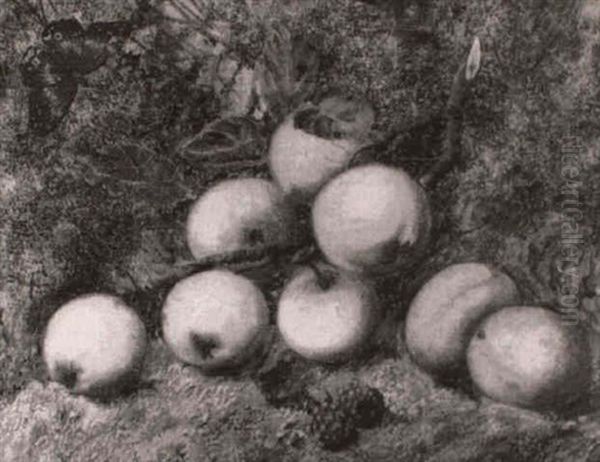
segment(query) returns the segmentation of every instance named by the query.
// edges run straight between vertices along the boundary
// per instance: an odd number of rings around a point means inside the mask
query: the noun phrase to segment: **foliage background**
[[[206,1],[206,14],[215,31],[227,38],[227,48],[208,43],[184,30],[174,34],[172,23],[145,28],[118,49],[106,65],[84,79],[67,118],[56,132],[42,139],[26,135],[26,92],[16,68],[24,49],[38,41],[42,26],[8,0],[0,0],[0,244],[1,248],[0,453],[1,460],[421,460],[468,461],[599,460],[600,422],[594,397],[582,412],[567,418],[508,408],[435,383],[409,361],[402,346],[401,321],[412,289],[441,267],[457,261],[490,261],[502,267],[516,279],[529,303],[554,303],[561,285],[556,269],[561,240],[561,151],[571,136],[579,145],[581,207],[586,236],[579,268],[583,307],[595,307],[597,287],[597,242],[599,139],[600,4],[593,0],[571,2],[577,13],[565,15],[565,2],[431,0],[428,20],[438,43],[418,43],[393,34],[395,23],[384,1],[375,6],[351,0]],[[380,332],[380,348],[370,359],[333,370],[315,367],[310,372],[312,383],[339,381],[352,374],[381,389],[392,412],[380,429],[363,432],[358,443],[342,453],[322,453],[308,433],[305,416],[276,410],[268,406],[251,379],[208,379],[174,362],[157,336],[153,341],[144,377],[152,386],[114,402],[101,404],[68,395],[60,386],[46,383],[39,359],[38,340],[47,319],[61,302],[80,292],[106,290],[123,294],[143,288],[132,301],[154,334],[160,295],[151,289],[173,264],[188,257],[182,238],[182,222],[190,200],[223,176],[265,174],[262,168],[237,171],[189,167],[173,154],[179,142],[221,115],[243,113],[251,106],[250,85],[263,40],[265,19],[279,20],[310,38],[323,58],[315,98],[333,89],[366,96],[377,110],[377,129],[411,134],[398,155],[406,157],[406,168],[417,173],[435,153],[427,133],[414,129],[415,120],[428,120],[443,112],[453,74],[477,34],[482,41],[483,63],[468,103],[463,141],[464,162],[431,194],[438,228],[436,245],[418,272],[408,278],[401,297],[392,287],[386,297],[400,319],[393,332]],[[100,3],[87,0],[56,2],[57,12],[45,8],[51,19],[79,13],[82,21],[125,19],[135,5],[109,0]],[[397,20],[403,21],[411,14],[409,7]]]

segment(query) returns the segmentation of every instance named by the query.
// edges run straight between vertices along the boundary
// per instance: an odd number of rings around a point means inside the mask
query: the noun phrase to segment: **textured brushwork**
[[[600,7],[595,0],[450,1],[186,0],[150,1],[0,0],[0,460],[5,461],[524,461],[600,461],[600,341],[592,342],[593,374],[590,394],[564,412],[526,410],[482,397],[471,382],[448,383],[426,372],[427,352],[415,362],[404,335],[408,307],[420,288],[441,270],[453,264],[475,262],[496,267],[516,284],[523,304],[574,310],[557,312],[564,322],[575,322],[600,333],[600,242],[598,238],[600,151]],[[186,243],[186,218],[191,205],[216,182],[237,178],[271,179],[280,169],[267,154],[275,132],[280,147],[293,135],[321,146],[337,146],[325,176],[299,184],[300,168],[284,180],[295,200],[292,212],[301,218],[293,231],[301,235],[313,224],[306,203],[325,181],[351,165],[374,161],[401,166],[427,194],[428,238],[411,267],[400,278],[378,270],[377,302],[383,316],[367,348],[340,365],[320,365],[291,353],[276,330],[278,297],[298,265],[312,266],[321,289],[336,283],[335,277],[314,263],[320,242],[298,239],[283,246],[259,226],[236,239],[249,246],[216,255],[194,255]],[[216,264],[250,279],[264,294],[269,327],[245,369],[235,374],[208,374],[178,361],[161,335],[161,307],[176,282]],[[42,340],[49,318],[67,301],[90,292],[116,295],[138,313],[149,339],[144,364],[135,388],[110,399],[94,399],[71,393],[67,386],[50,381],[42,360]],[[361,268],[371,261],[392,269],[408,248],[393,240],[354,258],[347,266]],[[208,336],[189,341],[207,358],[217,353],[221,340]],[[79,376],[70,363],[56,377],[73,388]],[[470,311],[441,334],[471,331],[461,323],[476,316]],[[576,211],[576,230],[565,216]],[[578,249],[565,256],[565,242]],[[486,311],[473,302],[465,310]]]

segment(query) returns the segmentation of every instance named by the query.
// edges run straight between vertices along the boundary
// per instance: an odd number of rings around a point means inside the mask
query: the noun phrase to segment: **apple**
[[[517,287],[509,276],[490,265],[478,263],[463,263],[452,265],[434,275],[419,291],[410,305],[405,324],[405,332],[406,344],[410,355],[417,364],[428,372],[441,376],[458,374],[466,371],[466,350],[473,333],[483,318],[493,312],[503,307],[519,303],[520,299]]]
[[[227,270],[216,269],[195,274],[178,282],[168,294],[162,309],[162,327],[163,337],[167,345],[176,357],[183,362],[197,367],[207,373],[211,373],[236,369],[259,352],[268,337],[268,308],[263,294],[250,280]]]
[[[545,308],[526,306],[510,306],[492,314],[483,321],[472,338],[467,353],[468,366],[473,381],[481,392],[491,398],[504,403],[537,410],[552,409],[559,410],[587,394],[591,381],[591,353],[588,338],[583,330],[565,324],[558,313]]]
[[[59,308],[50,319],[46,328],[43,340],[43,359],[51,379],[65,385],[71,392],[95,397],[111,396],[129,389],[138,378],[142,367],[147,343],[145,328],[138,315],[119,298],[105,294],[90,294],[76,298]]]
[[[287,283],[278,302],[277,325],[283,339],[290,348],[309,360],[331,363],[341,362],[348,359],[366,343],[379,318],[380,312],[374,291],[370,285],[357,275],[344,272],[332,267],[301,267]]]
[[[294,229],[291,210],[285,205],[280,191],[271,181],[255,178],[241,178],[222,181],[209,189],[192,205],[187,220],[186,230],[188,246],[193,256],[197,259],[228,252],[251,248],[257,246],[266,246],[290,243],[293,238]]]
[[[331,140],[314,135],[294,126],[294,114],[287,117],[284,121],[276,130],[271,138],[268,161],[271,174],[277,183],[286,194],[291,194],[302,199],[307,199],[314,195],[327,180],[345,168],[358,150],[360,146],[357,141],[350,139]]]
[[[402,169],[372,163],[349,169],[331,180],[318,194],[312,207],[312,222],[315,238],[322,252],[331,263],[349,271],[367,273],[385,273],[408,267],[420,258],[428,241],[431,219],[427,198],[423,189]]]
[[[368,103],[359,99],[354,100],[333,96],[323,100],[318,106],[306,104],[290,115],[278,126],[271,138],[268,156],[268,163],[272,177],[286,194],[301,201],[311,199],[324,183],[347,167],[358,150],[364,145],[374,119],[374,111]]]

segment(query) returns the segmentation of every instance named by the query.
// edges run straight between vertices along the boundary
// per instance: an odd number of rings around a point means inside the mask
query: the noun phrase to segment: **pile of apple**
[[[242,178],[223,180],[205,191],[191,207],[186,224],[186,242],[195,260],[204,261],[242,251],[285,248],[307,240],[315,243],[320,254],[297,265],[280,292],[276,308],[276,322],[281,338],[289,348],[310,361],[339,364],[360,354],[383,317],[375,286],[376,277],[407,273],[422,259],[430,238],[431,216],[425,189],[401,168],[373,162],[353,165],[357,151],[363,146],[374,119],[372,110],[361,102],[331,97],[317,105],[305,104],[286,117],[271,137],[267,161],[272,179]],[[545,308],[519,306],[518,290],[508,276],[486,265],[473,263],[450,266],[427,282],[411,304],[406,323],[406,342],[413,361],[435,376],[469,372],[474,384],[486,395],[507,403],[538,408],[564,404],[585,391],[590,381],[590,352],[585,336],[561,323],[559,315]],[[162,335],[167,346],[179,360],[210,374],[243,369],[269,347],[269,309],[265,296],[251,279],[220,266],[181,279],[169,292],[162,308]],[[93,294],[75,299],[58,310],[50,320],[44,337],[43,356],[51,378],[68,386],[73,392],[95,396],[110,395],[131,387],[140,373],[147,341],[143,325],[133,310],[111,295]],[[307,227],[297,212],[310,209]]]
[[[398,270],[416,261],[426,246],[431,219],[425,194],[421,187],[402,169],[375,163],[348,168],[360,144],[354,137],[359,126],[364,127],[365,111],[354,111],[353,102],[334,97],[324,100],[319,106],[303,107],[284,120],[272,137],[268,155],[272,181],[260,178],[236,178],[219,182],[203,193],[191,207],[186,224],[187,243],[192,255],[199,261],[253,248],[279,248],[305,238],[296,213],[299,202],[311,210],[310,231],[321,252],[320,256],[297,266],[281,291],[276,310],[277,326],[283,340],[290,348],[307,359],[336,364],[354,356],[367,342],[380,317],[381,311],[371,276]],[[251,280],[224,267],[217,267],[191,275],[176,283],[167,296],[162,309],[162,333],[166,344],[178,359],[211,374],[241,368],[267,346],[269,313],[265,296]],[[44,340],[44,358],[52,379],[65,383],[74,391],[94,395],[117,389],[139,370],[146,342],[142,324],[121,301],[109,295],[96,294],[76,299],[57,311],[49,323]],[[333,125],[318,135],[298,126],[308,120],[319,125],[323,113]],[[360,114],[353,126],[352,114]]]

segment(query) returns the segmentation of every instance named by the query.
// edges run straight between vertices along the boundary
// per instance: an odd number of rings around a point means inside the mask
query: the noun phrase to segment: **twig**
[[[290,254],[297,251],[299,244],[278,245],[274,246],[265,245],[257,246],[209,256],[195,261],[176,264],[175,268],[184,272],[190,274],[215,268],[220,266],[227,267],[234,267],[241,271],[245,271],[257,267],[263,266],[268,261],[273,258],[277,258],[283,254]]]
[[[318,287],[322,290],[326,291],[334,284],[338,275],[337,271],[332,266],[316,260],[311,260],[307,264],[312,270],[315,273]]]
[[[46,25],[48,24],[47,16],[46,16],[43,5],[43,1],[42,0],[38,0],[37,2],[39,11],[39,14],[43,21],[43,24]]]
[[[265,267],[271,262],[280,259],[289,260],[289,256],[298,251],[301,243],[284,245],[270,246],[255,246],[251,248],[237,250],[209,256],[195,261],[185,261],[173,264],[165,275],[153,281],[151,287],[142,287],[132,280],[134,288],[122,296],[128,299],[133,297],[134,299],[147,292],[163,294],[180,280],[200,272],[212,270],[218,268],[225,268],[235,272],[245,273],[249,271]]]
[[[461,65],[457,73],[455,74],[446,110],[447,123],[442,154],[436,163],[432,166],[430,170],[419,179],[419,183],[426,189],[431,189],[439,179],[451,169],[459,161],[461,150],[461,141],[463,121],[463,113],[464,105],[471,83],[476,76],[480,68],[481,56],[480,40],[476,37],[471,48],[467,61]]]
[[[411,160],[410,158],[398,157],[397,154],[400,149],[399,147],[409,138],[409,132],[416,127],[425,126],[431,123],[434,118],[430,115],[426,116],[419,116],[416,120],[409,124],[402,123],[388,132],[376,137],[373,142],[359,149],[352,157],[348,165],[352,167],[359,165],[365,162],[378,161],[394,164],[400,161]],[[417,159],[421,160],[421,158],[412,158]]]

